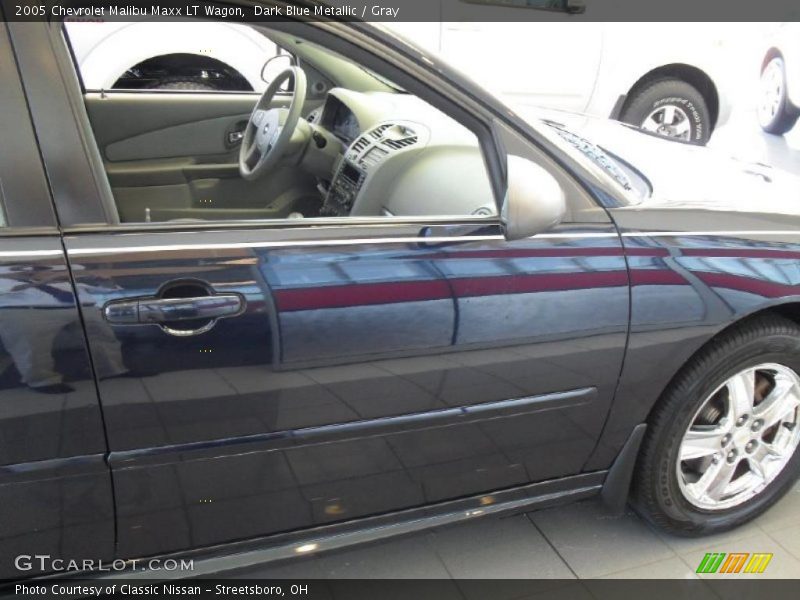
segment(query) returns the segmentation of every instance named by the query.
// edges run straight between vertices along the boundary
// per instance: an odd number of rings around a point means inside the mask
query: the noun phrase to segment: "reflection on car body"
[[[773,170],[719,159],[705,149],[667,142],[619,124],[595,123],[573,134],[544,123],[526,124],[490,96],[440,63],[400,61],[417,51],[373,28],[341,24],[264,28],[264,34],[291,48],[297,62],[284,72],[293,94],[223,95],[81,91],[58,24],[0,23],[0,70],[10,97],[0,119],[18,119],[19,154],[0,157],[8,217],[0,259],[0,502],[13,508],[0,516],[0,574],[20,578],[8,557],[42,551],[107,560],[201,551],[208,554],[263,549],[272,559],[503,511],[524,510],[595,496],[620,509],[633,482],[639,512],[663,527],[696,535],[741,523],[760,513],[759,498],[778,497],[794,478],[797,410],[792,401],[800,295],[797,181]],[[698,433],[732,427],[733,411],[748,401],[754,420],[737,425],[788,456],[784,463],[765,461],[764,486],[755,484],[757,457],[738,459],[740,433],[722,463],[691,445]],[[658,167],[663,156],[722,174],[714,181],[675,182]],[[676,495],[649,501],[654,482],[651,464],[665,464]],[[698,504],[739,504],[733,517],[704,518]],[[738,338],[748,338],[747,359],[718,353]],[[398,80],[407,93],[388,86],[352,62]],[[698,393],[676,396],[676,385],[692,374]],[[774,404],[784,407],[760,434],[758,422]],[[729,474],[727,483],[701,489],[716,471]],[[743,398],[728,391],[749,377],[752,385]],[[664,439],[680,441],[666,455],[653,451]],[[228,144],[230,131],[243,132],[241,146]],[[700,359],[717,362],[714,370],[693,368]],[[6,64],[12,43],[19,66]],[[63,77],[44,79],[44,66]],[[26,157],[24,169],[8,161]]]

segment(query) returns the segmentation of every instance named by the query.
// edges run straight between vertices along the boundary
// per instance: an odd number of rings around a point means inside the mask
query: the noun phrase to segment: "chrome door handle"
[[[215,319],[233,316],[239,313],[242,308],[242,301],[240,296],[232,294],[226,294],[202,297],[157,299],[146,299],[138,301],[138,323],[156,323],[173,322],[187,320],[196,320]]]
[[[109,323],[125,325],[148,324],[159,324],[165,332],[179,336],[188,336],[203,333],[211,329],[218,319],[236,316],[244,312],[245,300],[238,294],[220,294],[206,296],[183,298],[162,298],[152,297],[109,302],[103,309],[103,315]],[[168,324],[192,320],[209,322],[196,329],[181,329],[169,326]]]

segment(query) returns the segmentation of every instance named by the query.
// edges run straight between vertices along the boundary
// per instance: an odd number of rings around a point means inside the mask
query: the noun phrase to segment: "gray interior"
[[[271,32],[269,37],[292,52],[309,79],[309,93],[303,100],[303,118],[294,132],[301,149],[257,180],[249,181],[240,176],[238,134],[243,132],[260,95],[253,93],[139,91],[88,93],[84,95],[86,111],[121,223],[180,220],[243,220],[327,216],[357,216],[496,215],[494,198],[478,140],[469,130],[423,101],[336,54],[288,34]],[[269,108],[285,109],[292,100],[291,94],[276,95]]]

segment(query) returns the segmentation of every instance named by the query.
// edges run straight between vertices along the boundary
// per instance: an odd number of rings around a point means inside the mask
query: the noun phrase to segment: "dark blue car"
[[[292,58],[263,94],[181,87],[85,90],[61,22],[0,22],[0,189],[0,578],[16,578],[63,570],[63,562],[19,560],[36,555],[79,561],[77,569],[96,570],[101,563],[191,553],[215,564],[224,553],[279,558],[503,511],[527,510],[599,495],[613,509],[630,499],[639,514],[667,531],[699,536],[735,527],[766,510],[792,485],[800,469],[800,185],[789,176],[764,166],[731,163],[701,148],[663,140],[620,124],[594,123],[577,132],[556,121],[525,123],[493,97],[420,50],[367,25],[286,20],[252,24]]]

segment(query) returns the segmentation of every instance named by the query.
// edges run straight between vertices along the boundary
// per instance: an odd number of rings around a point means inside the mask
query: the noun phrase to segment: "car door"
[[[86,332],[95,363],[108,357],[102,340],[117,340],[125,369],[98,374],[117,509],[117,554],[122,557],[141,556],[326,525],[508,489],[526,490],[530,484],[580,473],[597,440],[610,404],[624,354],[628,314],[628,280],[621,245],[609,217],[574,183],[567,188],[573,209],[559,227],[544,235],[511,243],[504,238],[498,218],[342,219],[324,222],[189,223],[140,223],[130,227],[87,223],[74,201],[93,216],[86,203],[103,202],[98,194],[63,193],[56,204],[65,226],[64,243],[84,313],[97,326]],[[43,155],[48,164],[58,158],[56,146],[74,132],[64,126],[57,132],[41,129]],[[77,165],[68,178],[53,166],[53,186],[69,188],[91,169]],[[50,107],[59,90],[30,83],[34,103]],[[23,53],[23,70],[31,57]]]
[[[106,447],[101,413],[80,318],[46,180],[5,24],[0,20],[0,130],[14,133],[0,141],[0,508],[0,580],[16,579],[39,575],[67,565],[70,560],[97,562],[113,558],[114,524],[110,473],[105,462]]]
[[[616,237],[609,236],[611,224],[569,224],[549,237],[509,243],[498,233],[468,231],[426,243],[422,226],[388,235],[343,224],[322,239],[314,227],[295,231],[246,229],[212,233],[168,231],[121,236],[109,234],[67,235],[64,240],[84,307],[120,344],[127,372],[99,379],[116,486],[119,552],[122,556],[141,555],[302,528],[428,504],[579,473],[598,436],[612,396],[622,356],[627,315],[627,277]],[[173,299],[221,309],[200,322],[131,323],[131,307],[158,312]],[[96,362],[104,356],[99,330],[88,337]],[[214,322],[213,314],[230,313]]]

